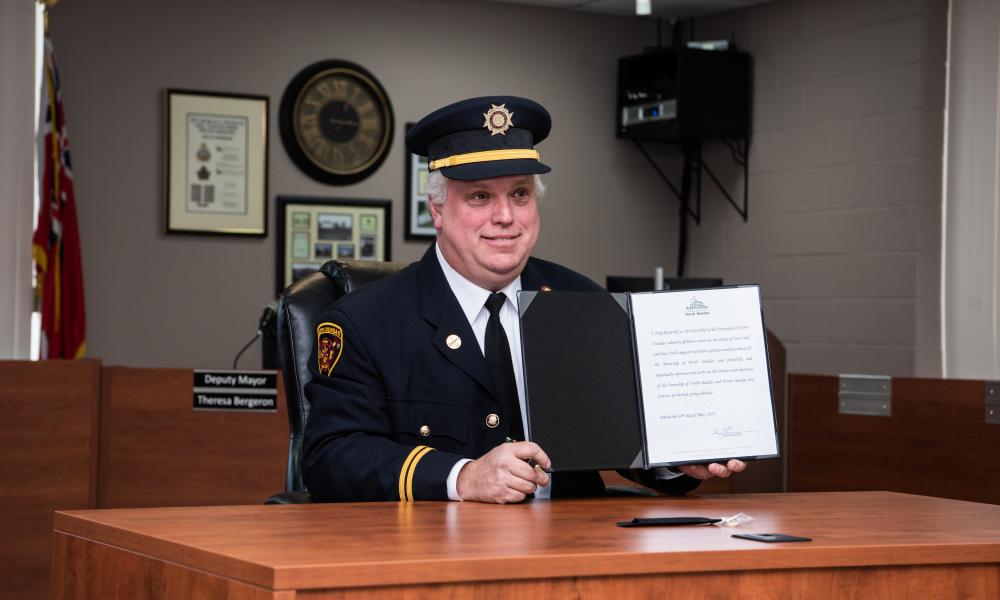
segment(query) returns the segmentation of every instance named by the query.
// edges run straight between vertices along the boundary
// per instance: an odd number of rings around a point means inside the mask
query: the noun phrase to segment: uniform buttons
[[[486,418],[486,425],[492,429],[497,427],[500,423],[500,419],[498,415],[494,413],[489,413]]]
[[[427,425],[422,425],[419,430],[420,435],[424,437],[425,437],[429,436],[431,431],[429,426]]]

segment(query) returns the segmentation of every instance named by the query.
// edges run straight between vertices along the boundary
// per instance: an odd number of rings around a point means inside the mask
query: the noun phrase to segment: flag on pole
[[[41,358],[79,358],[85,355],[85,312],[81,257],[69,146],[62,104],[59,79],[55,65],[51,40],[45,36],[42,93],[39,127],[40,204],[37,224],[33,237],[33,250],[37,279],[36,286],[41,314]]]

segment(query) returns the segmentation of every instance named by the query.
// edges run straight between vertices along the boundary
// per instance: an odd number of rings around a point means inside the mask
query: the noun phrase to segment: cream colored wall
[[[61,70],[76,173],[88,309],[88,352],[112,364],[223,367],[254,332],[262,306],[274,297],[274,196],[280,194],[393,199],[393,259],[416,260],[426,245],[403,241],[403,124],[457,99],[486,94],[524,95],[540,101],[554,115],[553,135],[538,148],[552,169],[543,208],[543,234],[535,255],[565,263],[601,281],[607,273],[651,273],[655,265],[673,262],[674,204],[633,147],[613,137],[616,59],[656,40],[651,25],[638,20],[490,3],[388,0],[357,3],[320,0],[221,2],[119,2],[62,2],[52,14],[51,25]],[[161,92],[168,87],[270,95],[270,233],[266,240],[165,235],[161,234]],[[277,112],[284,86],[302,67],[328,57],[359,62],[377,76],[392,99],[397,125],[393,146],[385,163],[372,177],[356,185],[336,187],[319,184],[299,172],[286,155],[277,131]],[[245,356],[241,365],[260,364],[256,349]]]

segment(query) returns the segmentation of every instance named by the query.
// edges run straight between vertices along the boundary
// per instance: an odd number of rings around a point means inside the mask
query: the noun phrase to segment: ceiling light
[[[636,0],[635,5],[635,12],[637,16],[646,16],[651,15],[651,0]]]

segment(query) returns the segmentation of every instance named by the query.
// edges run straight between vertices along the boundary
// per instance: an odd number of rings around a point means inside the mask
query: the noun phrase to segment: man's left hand
[[[733,473],[737,473],[743,471],[746,467],[746,463],[736,459],[731,459],[724,465],[717,463],[711,463],[707,465],[688,465],[676,467],[677,470],[691,477],[701,480],[706,480],[715,477],[727,478]]]

